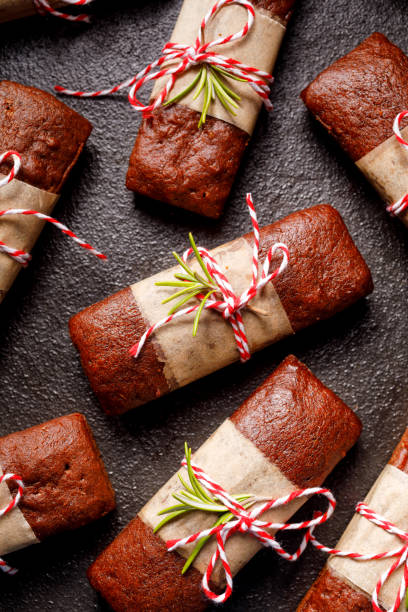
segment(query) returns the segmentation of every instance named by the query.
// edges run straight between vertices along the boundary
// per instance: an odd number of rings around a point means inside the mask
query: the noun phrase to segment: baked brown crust
[[[395,449],[388,464],[392,465],[405,473],[408,473],[408,429],[407,429]]]
[[[101,594],[116,612],[199,612],[207,607],[200,588],[202,575],[194,568],[190,568],[186,575],[182,576],[181,572],[185,562],[177,553],[169,553],[164,542],[147,527],[137,516],[118,536],[88,569],[88,578],[93,588]]]
[[[372,612],[372,607],[370,598],[363,594],[355,590],[332,572],[329,568],[324,568],[315,582],[309,590],[297,609],[297,612],[340,612]]]
[[[197,129],[200,113],[182,105],[173,105],[169,107],[157,109],[150,117],[142,121],[130,159],[126,182],[127,188],[140,194],[213,218],[218,218],[221,214],[233,182],[249,137],[246,132],[221,120],[209,116],[203,128]]]
[[[334,393],[330,391],[295,357],[289,356],[278,368],[233,415],[232,421],[236,427],[264,453],[269,460],[276,463],[285,476],[300,486],[312,484],[321,484],[327,474],[357,440],[361,430],[361,424],[358,418]],[[137,517],[98,558],[89,570],[88,576],[93,587],[100,592],[116,612],[132,612],[138,610],[153,612],[169,610],[180,612],[194,612],[205,607],[200,588],[201,576],[197,570],[187,572],[183,578],[180,571],[185,561],[175,553],[168,553],[164,543]],[[324,427],[329,427],[329,432],[325,434]],[[309,466],[304,467],[305,457]]]
[[[353,50],[326,69],[302,92],[301,97],[308,108],[355,162],[393,135],[392,127],[395,116],[408,106],[408,57],[381,33],[374,33]]]
[[[50,94],[41,90],[9,81],[0,81],[0,151],[15,150],[23,157],[18,179],[48,192],[59,193],[70,171],[75,164],[92,130],[90,122]],[[6,173],[10,166],[6,163],[0,166],[0,172]]]
[[[349,584],[345,582],[326,566],[307,593],[298,608],[296,612],[337,612],[337,610],[344,610],[344,612],[369,612],[372,610],[371,599],[364,594],[352,588]],[[407,429],[395,449],[388,463],[401,470],[408,473],[408,429]]]
[[[0,465],[4,471],[20,475],[25,485],[24,495],[19,504],[19,508],[39,540],[43,540],[48,537],[64,531],[79,528],[105,515],[115,508],[115,497],[99,451],[90,429],[84,416],[78,413],[55,419],[19,432],[0,438]]]
[[[203,128],[198,128],[200,113],[180,104],[158,109],[148,118],[143,118],[130,159],[126,182],[127,188],[144,196],[186,209],[211,218],[218,218],[221,214],[229,194],[250,136],[245,131],[219,119],[208,117]],[[290,17],[295,0],[257,0],[253,3],[286,25]]]
[[[136,303],[131,288],[126,288],[73,316],[69,323],[71,337],[80,354],[82,366],[104,410],[109,414],[118,415],[169,392],[169,386],[163,372],[164,365],[157,354],[154,341],[145,344],[142,358],[137,361],[129,354],[129,348],[138,341],[148,327]]]
[[[329,205],[319,205],[310,209],[293,213],[281,221],[261,229],[261,260],[265,257],[268,249],[276,242],[283,242],[288,245],[291,255],[290,265],[283,275],[274,280],[274,284],[294,330],[297,331],[320,320],[330,317],[371,292],[373,287],[370,273],[362,257],[355,246],[339,213]],[[70,322],[71,337],[79,352],[84,370],[104,410],[110,414],[121,414],[168,392],[169,388],[163,373],[163,362],[155,346],[154,337],[147,342],[140,357],[136,360],[128,355],[128,350],[140,337],[148,327],[137,306],[130,289],[125,289],[75,315]],[[248,234],[245,238],[252,243],[252,236]]]
[[[270,247],[277,242],[283,242],[288,246],[290,253],[290,263],[284,273],[272,281],[295,332],[320,321],[331,317],[372,292],[373,284],[370,272],[364,260],[353,241],[340,214],[331,205],[318,205],[311,208],[296,212],[275,223],[260,230],[260,262],[265,258]],[[278,256],[271,264],[271,269],[280,262]],[[252,233],[245,236],[252,243]]]
[[[249,138],[247,133],[231,124],[209,116],[202,128],[197,127],[201,114],[180,104],[176,104],[169,107],[157,109],[151,117],[142,121],[130,159],[125,187],[142,195],[216,219],[221,215]]]
[[[240,432],[262,451],[265,456],[281,470],[289,480],[301,488],[319,486],[334,467],[345,455],[358,438],[362,428],[361,422],[351,409],[332,391],[326,387],[306,366],[291,354],[280,365],[230,418]]]
[[[287,24],[293,12],[294,7],[296,0],[253,0],[252,3],[255,7],[263,9],[269,12],[271,16],[279,18],[282,23]]]

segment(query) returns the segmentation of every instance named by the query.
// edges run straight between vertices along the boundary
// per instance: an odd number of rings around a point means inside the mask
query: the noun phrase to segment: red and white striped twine
[[[403,542],[403,546],[393,550],[375,554],[365,554],[328,548],[319,543],[312,534],[310,541],[316,548],[326,553],[337,556],[350,558],[359,561],[368,561],[392,558],[396,559],[388,570],[384,571],[380,577],[372,594],[372,607],[375,612],[382,612],[378,599],[383,586],[392,575],[403,565],[404,569],[399,590],[397,592],[393,606],[386,612],[398,612],[398,610],[407,590],[408,582],[408,533],[400,529],[395,525],[369,508],[362,501],[356,505],[356,512],[390,534],[398,536]]]
[[[33,216],[44,221],[51,223],[83,248],[93,254],[100,259],[108,259],[105,255],[96,250],[89,244],[78,237],[66,226],[54,218],[37,211],[28,209],[21,209],[17,208],[13,209],[0,210],[0,217],[4,217],[10,215],[16,215]],[[19,171],[21,166],[21,157],[19,153],[15,151],[8,151],[0,155],[0,165],[7,159],[11,157],[13,161],[13,166],[8,175],[0,180],[0,188],[8,184],[15,178]],[[0,240],[0,253],[5,253],[14,259],[23,266],[27,266],[31,259],[31,255],[24,251],[10,247]]]
[[[59,11],[55,9],[50,5],[48,0],[34,0],[34,4],[38,12],[43,15],[47,14],[51,14],[52,16],[73,22],[83,22],[90,23],[90,17],[86,14],[72,15],[68,13]],[[81,6],[89,4],[95,0],[63,0],[66,4],[74,6]]]
[[[213,46],[219,46],[245,38],[253,25],[255,17],[255,11],[253,5],[247,0],[218,0],[202,20],[194,46],[168,42],[163,48],[161,57],[147,66],[135,76],[111,88],[88,92],[77,90],[72,90],[59,86],[54,87],[56,91],[63,94],[80,97],[95,97],[109,95],[125,88],[130,88],[128,96],[130,103],[134,109],[147,115],[163,104],[170,93],[178,75],[184,73],[194,66],[205,64],[223,69],[227,73],[238,77],[248,83],[261,98],[265,106],[269,110],[273,109],[269,99],[270,89],[268,83],[272,83],[273,77],[269,73],[244,64],[237,60],[220,55],[210,50]],[[242,29],[234,34],[205,43],[204,39],[205,29],[208,23],[223,6],[237,4],[243,6],[247,11],[248,20]],[[143,105],[136,97],[137,92],[143,85],[152,80],[156,80],[164,77],[169,77],[164,87],[156,98],[151,104]],[[161,66],[166,63],[166,67]]]
[[[290,255],[287,246],[282,243],[276,243],[270,248],[264,261],[260,280],[258,282],[259,239],[259,228],[256,213],[251,194],[247,194],[246,199],[253,227],[253,237],[254,241],[252,263],[252,281],[248,289],[239,298],[234,292],[230,283],[221,270],[218,263],[205,248],[199,247],[197,248],[210,275],[220,292],[222,299],[211,297],[207,299],[204,308],[217,311],[231,324],[241,361],[244,362],[250,359],[251,355],[241,311],[261,290],[267,284],[283,272],[287,267]],[[198,304],[183,309],[162,319],[147,329],[140,339],[130,350],[130,354],[137,359],[146,341],[155,331],[175,319],[197,311],[205,294],[197,295]],[[278,249],[282,252],[282,262],[273,272],[269,273],[270,262]],[[184,251],[183,258],[184,263],[193,253],[193,248]]]
[[[15,496],[6,507],[0,509],[0,518],[10,512],[17,507],[23,495],[24,491],[24,484],[20,476],[9,473],[0,476],[0,485],[8,481],[13,481],[17,484],[18,488],[17,492]],[[0,558],[0,570],[10,575],[15,575],[18,570],[9,566],[4,560]]]
[[[403,138],[400,130],[400,126],[402,121],[408,114],[408,109],[400,113],[396,116],[393,124],[393,128],[394,134],[398,142],[408,151],[408,144]],[[408,209],[408,194],[406,194],[396,202],[392,204],[387,207],[387,211],[393,216],[397,216],[401,214]]]
[[[277,499],[268,500],[255,498],[247,500],[252,503],[261,503],[251,510],[246,509],[226,492],[219,484],[214,481],[199,467],[192,462],[192,469],[196,477],[202,485],[206,487],[211,494],[225,505],[233,516],[232,520],[218,526],[198,532],[182,539],[171,540],[166,543],[168,550],[172,551],[182,546],[199,541],[203,538],[215,535],[217,544],[217,549],[211,558],[202,580],[202,587],[206,596],[215,603],[224,603],[231,595],[233,588],[233,579],[230,565],[225,550],[225,545],[228,539],[235,533],[244,533],[256,538],[263,546],[271,548],[288,561],[296,561],[304,551],[308,543],[312,538],[314,528],[328,520],[333,513],[336,506],[336,501],[332,493],[326,488],[314,487],[296,491]],[[315,513],[314,519],[297,523],[278,523],[258,520],[260,516],[266,511],[289,504],[294,500],[315,495],[324,495],[328,501],[328,509],[323,513]],[[267,529],[276,530],[307,530],[300,545],[295,553],[291,554],[281,547],[274,537]],[[220,559],[225,573],[226,583],[226,589],[222,594],[218,595],[211,590],[209,586],[213,569]],[[185,468],[187,464],[185,457],[181,463]]]

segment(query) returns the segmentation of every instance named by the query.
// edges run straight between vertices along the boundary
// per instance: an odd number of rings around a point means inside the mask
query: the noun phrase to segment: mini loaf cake
[[[352,582],[353,576],[348,579],[327,564],[298,607],[298,612],[336,612],[340,610],[347,612],[372,612],[371,593],[366,593]],[[399,472],[408,475],[408,431],[407,429],[401,440],[395,449],[386,469],[396,470],[396,476]],[[361,569],[367,573],[366,562],[349,561],[353,564],[359,564]],[[377,581],[384,570],[384,565],[376,570]],[[387,518],[388,508],[384,511],[380,511],[381,515]],[[372,506],[368,499],[367,505],[376,512],[376,508]],[[380,549],[373,552],[383,552],[382,543],[379,543]],[[407,476],[403,476],[406,488],[408,484]],[[373,571],[373,563],[379,562],[370,562],[371,566],[369,571]],[[395,559],[386,562],[389,567]],[[377,528],[380,536],[384,533]],[[365,552],[360,549],[352,552]],[[401,545],[399,539],[396,547]],[[340,550],[346,548],[339,545]],[[389,549],[396,548],[391,545]],[[367,519],[359,519],[364,521]]]
[[[196,338],[192,337],[193,314],[177,319],[155,332],[146,343],[137,359],[129,355],[129,349],[137,342],[148,327],[167,314],[169,305],[160,306],[162,299],[170,294],[167,287],[163,291],[154,285],[157,280],[170,279],[175,271],[170,270],[125,289],[75,315],[69,323],[72,339],[79,352],[84,370],[104,410],[111,414],[120,414],[150,401],[239,359],[232,329],[219,313],[203,311]],[[334,315],[370,293],[373,287],[370,272],[351,238],[339,213],[329,205],[320,205],[290,215],[284,219],[260,230],[260,262],[275,242],[284,242],[290,250],[290,261],[286,270],[260,292],[250,304],[255,310],[243,309],[243,316],[251,351],[256,351],[287,335]],[[250,286],[252,271],[252,234],[242,237],[216,250],[217,258],[238,295]],[[271,271],[281,262],[278,251],[271,263]],[[258,306],[260,314],[254,312]]]
[[[21,167],[16,179],[0,188],[0,210],[19,208],[31,209],[47,215],[51,214],[63,185],[83,149],[92,128],[89,121],[46,92],[9,81],[0,81],[0,154],[14,150],[21,155]],[[16,215],[0,221],[0,240],[12,248],[30,252],[40,233],[44,222],[32,217]],[[4,253],[0,253],[0,303],[7,293],[21,268],[21,264]],[[10,158],[0,166],[0,175],[7,175],[11,168]]]
[[[90,429],[84,416],[80,414],[71,414],[0,438],[0,473],[11,473],[20,476],[25,486],[24,494],[17,508],[0,518],[0,556],[43,540],[64,531],[76,529],[104,516],[115,508],[115,497],[99,451]],[[15,486],[9,481],[0,484],[0,504],[3,508],[10,498],[10,491],[15,495]]]
[[[238,494],[244,491],[272,498],[283,496],[294,490],[321,485],[325,478],[358,439],[361,429],[360,420],[332,391],[328,389],[294,356],[289,356],[275,371],[207,441],[193,457],[194,462],[231,494]],[[92,585],[109,603],[116,612],[173,610],[179,612],[196,612],[205,608],[206,604],[200,586],[203,572],[213,551],[213,543],[207,543],[194,563],[183,577],[181,573],[185,559],[192,550],[187,547],[181,554],[167,551],[165,541],[170,535],[171,522],[155,534],[152,529],[161,519],[156,512],[166,506],[168,493],[180,490],[180,484],[175,476],[154,497],[101,555],[89,569],[88,576]],[[234,574],[249,561],[262,546],[254,538],[241,534],[230,537],[225,549]],[[197,511],[192,519],[177,519],[174,523],[178,538],[197,532]],[[296,503],[281,510],[272,510],[262,516],[261,520],[287,521],[301,504]],[[222,570],[213,574],[214,589],[222,587]],[[214,515],[210,520],[210,526],[215,520]]]
[[[408,160],[405,152],[393,135],[393,122],[397,115],[408,107],[408,57],[382,34],[375,32],[349,53],[335,62],[321,73],[303,91],[301,95],[303,101],[316,118],[336,140],[372,183],[388,204],[393,203],[408,192],[408,183],[401,185],[401,175],[407,176]]]
[[[143,195],[214,218],[219,217],[229,194],[242,157],[251,135],[236,125],[232,116],[231,123],[209,115],[203,127],[197,128],[201,113],[185,105],[183,99],[181,103],[159,108],[148,118],[143,119],[130,160],[126,183],[128,189]],[[275,56],[296,0],[254,0],[253,4],[258,15],[267,16],[270,21],[278,22],[278,29],[270,36],[276,36],[276,45],[273,52]],[[202,14],[199,18],[204,17],[206,10],[215,3],[211,1],[208,6],[198,3]],[[229,46],[225,45],[218,51],[230,58]],[[265,48],[271,43],[269,39],[264,46],[258,43]],[[190,0],[185,0],[186,10]],[[231,11],[228,6],[224,11]],[[194,27],[194,38],[197,33]]]

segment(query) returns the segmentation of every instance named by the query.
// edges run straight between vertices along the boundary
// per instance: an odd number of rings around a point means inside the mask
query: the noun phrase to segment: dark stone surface
[[[352,515],[353,505],[364,496],[407,425],[406,374],[406,317],[408,265],[407,235],[403,225],[387,216],[382,202],[349,161],[310,118],[298,97],[300,90],[323,68],[375,30],[382,31],[406,51],[406,8],[404,0],[300,0],[278,61],[272,96],[275,108],[269,117],[263,112],[224,215],[216,224],[152,201],[140,200],[124,188],[128,160],[139,120],[127,103],[126,94],[103,100],[67,100],[95,124],[89,145],[65,189],[55,215],[110,256],[106,265],[87,255],[52,228],[47,226],[33,253],[33,263],[20,276],[1,307],[0,337],[1,401],[1,435],[74,411],[86,414],[100,446],[118,496],[118,512],[92,526],[8,557],[21,571],[16,578],[0,576],[0,610],[30,611],[106,610],[88,584],[85,574],[88,565],[177,467],[185,439],[195,448],[216,428],[289,352],[293,352],[359,413],[365,428],[359,445],[327,480],[340,502],[335,517],[318,533],[325,542],[334,544]],[[372,270],[376,287],[373,296],[340,316],[258,354],[245,367],[238,364],[114,421],[104,416],[90,390],[68,335],[67,319],[79,309],[171,263],[171,249],[183,250],[190,229],[202,245],[210,247],[246,232],[250,226],[243,195],[252,190],[262,225],[293,211],[319,202],[331,202],[342,214]],[[172,27],[182,0],[96,1],[94,24],[88,27],[40,17],[1,26],[0,47],[1,77],[50,89],[55,83],[84,88],[98,88],[128,77],[157,56]],[[286,612],[294,609],[324,563],[323,555],[309,550],[296,565],[280,560],[270,551],[262,551],[235,581],[235,593],[224,610]],[[294,548],[295,536],[284,538]]]

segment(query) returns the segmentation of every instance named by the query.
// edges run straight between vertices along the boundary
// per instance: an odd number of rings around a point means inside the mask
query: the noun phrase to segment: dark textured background
[[[288,353],[293,352],[358,412],[365,425],[361,441],[328,480],[340,503],[334,519],[318,533],[325,542],[334,544],[351,517],[354,503],[364,496],[407,425],[406,368],[408,353],[405,334],[408,268],[407,230],[385,213],[383,203],[350,162],[311,119],[299,99],[299,92],[320,70],[375,30],[382,31],[406,51],[406,0],[300,0],[279,56],[273,90],[274,113],[263,113],[244,160],[223,218],[215,223],[134,195],[124,188],[127,162],[140,120],[123,95],[101,100],[65,100],[91,120],[95,131],[56,208],[56,216],[110,256],[106,265],[87,255],[52,228],[47,226],[33,253],[33,263],[20,276],[0,309],[1,431],[3,435],[76,410],[88,416],[118,496],[118,511],[98,523],[9,557],[21,572],[14,578],[0,576],[0,610],[28,611],[106,609],[89,586],[85,574],[87,567],[177,467],[185,439],[196,449]],[[117,420],[106,418],[93,396],[68,335],[67,322],[72,314],[122,287],[171,265],[171,249],[184,250],[188,230],[192,230],[201,244],[211,247],[248,231],[250,225],[243,198],[248,189],[254,194],[261,224],[268,224],[292,211],[321,202],[330,202],[343,214],[349,228],[373,272],[376,289],[371,297],[338,317],[255,355],[245,367],[237,364]],[[112,85],[134,73],[158,56],[162,44],[168,39],[182,0],[96,0],[93,10],[95,20],[91,27],[39,17],[0,26],[0,77],[49,89],[57,83],[86,89]],[[236,579],[235,593],[224,610],[286,612],[294,609],[324,563],[324,556],[310,549],[297,564],[290,564],[263,550]]]

